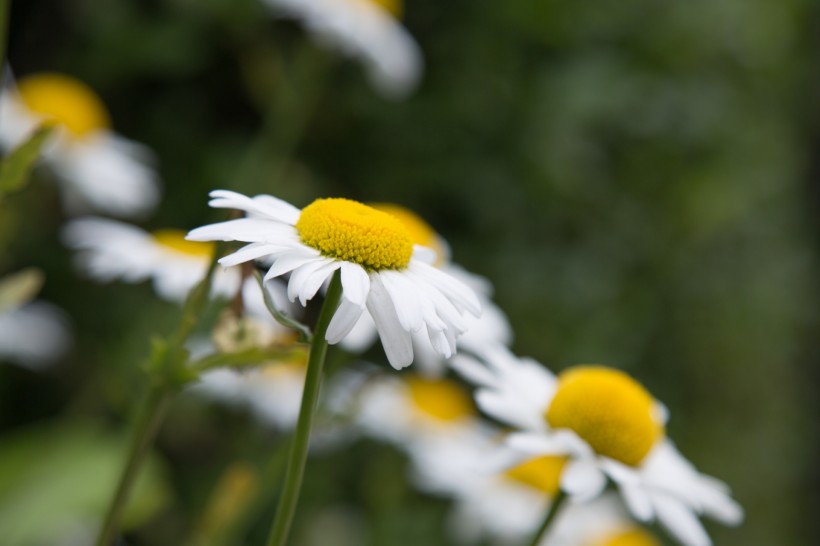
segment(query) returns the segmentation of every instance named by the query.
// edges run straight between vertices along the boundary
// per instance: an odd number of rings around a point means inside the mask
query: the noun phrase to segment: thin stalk
[[[545,536],[548,529],[554,520],[562,504],[566,498],[566,495],[563,491],[559,490],[552,502],[543,522],[530,543],[529,546],[538,546]]]
[[[130,448],[127,462],[118,484],[114,498],[110,505],[96,543],[97,546],[111,546],[116,538],[120,520],[139,470],[152,444],[172,398],[173,394],[171,390],[158,386],[152,386],[150,392],[140,416]]]
[[[333,276],[316,327],[311,345],[300,411],[289,454],[283,490],[269,537],[268,546],[282,546],[286,543],[300,493],[307,453],[312,421],[316,405],[327,348],[325,337],[326,331],[339,303],[342,291],[340,274],[338,270]]]

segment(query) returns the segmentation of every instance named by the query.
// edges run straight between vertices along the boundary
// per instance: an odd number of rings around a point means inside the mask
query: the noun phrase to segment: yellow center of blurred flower
[[[416,214],[408,209],[399,205],[388,203],[372,203],[369,205],[378,210],[388,213],[401,221],[407,229],[412,239],[414,244],[429,248],[435,252],[436,256],[435,266],[442,266],[446,261],[446,253],[438,235],[432,227]]]
[[[397,19],[401,18],[403,14],[403,4],[402,0],[369,0],[373,3],[379,6],[390,13],[394,17]]]
[[[444,379],[440,380],[433,380],[415,376],[407,380],[412,400],[418,410],[428,416],[440,421],[450,422],[474,415],[475,411],[471,398],[465,390],[455,382]]]
[[[168,229],[156,230],[152,235],[156,243],[173,251],[190,256],[207,258],[213,255],[214,249],[214,243],[210,242],[202,242],[186,240],[185,238],[186,232],[178,230]]]
[[[532,459],[506,471],[505,475],[519,482],[527,485],[551,496],[555,495],[558,491],[560,482],[561,473],[566,462],[566,457],[550,456],[543,456]]]
[[[98,130],[110,127],[110,120],[106,108],[94,92],[82,82],[61,74],[45,73],[28,76],[19,80],[18,91],[23,101],[28,109],[64,126],[76,137],[81,137]]]
[[[596,542],[594,546],[661,546],[661,543],[651,534],[644,530],[635,528],[624,532],[620,532],[601,541]]]
[[[307,366],[307,353],[298,353],[291,357],[280,361],[274,362],[261,368],[262,375],[271,379],[280,378],[288,376],[294,376],[305,377]]]
[[[413,241],[406,227],[396,218],[391,215],[355,201],[341,198],[318,199],[303,209],[296,226],[303,243],[320,251],[322,255],[336,259],[359,264],[370,270],[403,269],[410,261],[413,251]]]
[[[655,410],[655,403],[648,391],[626,374],[617,370],[600,366],[578,366],[560,374],[556,392],[545,417],[553,428],[568,428],[574,431],[590,445],[595,452],[633,466],[640,463],[665,432]]]

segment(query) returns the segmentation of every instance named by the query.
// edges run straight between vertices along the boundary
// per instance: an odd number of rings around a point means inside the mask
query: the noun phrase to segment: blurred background
[[[190,229],[221,217],[207,207],[207,192],[217,188],[276,195],[302,207],[321,195],[400,203],[420,213],[450,242],[455,261],[493,282],[496,302],[509,316],[515,332],[514,350],[558,370],[576,363],[606,363],[634,374],[671,409],[670,435],[700,470],[727,481],[748,515],[740,529],[707,526],[717,545],[818,545],[818,279],[820,179],[818,105],[820,13],[812,0],[695,0],[684,3],[637,0],[558,1],[410,0],[402,8],[402,22],[421,48],[425,66],[418,88],[404,100],[385,98],[372,86],[360,64],[316,43],[295,20],[275,18],[258,0],[32,0],[12,2],[8,58],[16,78],[40,71],[65,72],[89,84],[107,105],[116,131],[153,149],[163,188],[163,202],[141,227]],[[64,309],[71,326],[73,346],[55,365],[39,372],[13,365],[0,365],[0,530],[16,525],[17,545],[49,543],[25,538],[86,491],[108,487],[105,476],[117,471],[136,396],[147,383],[139,367],[149,353],[149,337],[174,330],[180,308],[157,299],[148,283],[99,285],[76,273],[59,233],[66,218],[49,170],[38,167],[28,188],[7,200],[0,219],[0,275],[35,265],[47,278],[40,297]],[[311,459],[293,544],[450,545],[444,522],[449,501],[417,493],[405,479],[406,459],[392,448],[362,439],[342,451]],[[181,396],[170,411],[131,520],[128,545],[181,544],[201,523],[226,470],[259,467],[278,438],[243,412]],[[246,544],[263,544],[266,517],[249,524]],[[23,462],[36,460],[44,470],[25,484],[19,478]]]

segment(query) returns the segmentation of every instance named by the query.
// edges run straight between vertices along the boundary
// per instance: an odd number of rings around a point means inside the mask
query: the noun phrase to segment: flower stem
[[[566,497],[566,495],[563,491],[559,490],[553,500],[543,522],[538,530],[529,544],[529,546],[538,546],[542,541],[545,536],[548,529],[556,517],[558,512]]]
[[[174,393],[169,389],[154,384],[151,389],[141,413],[131,445],[127,462],[119,481],[113,501],[110,505],[96,543],[97,546],[110,546],[116,538],[120,520],[137,474],[151,446]]]
[[[268,546],[283,546],[286,542],[298,500],[305,466],[312,420],[314,414],[327,348],[325,334],[340,300],[342,291],[340,274],[338,270],[333,276],[315,330],[311,345],[300,411],[289,454],[283,490],[269,537]]]

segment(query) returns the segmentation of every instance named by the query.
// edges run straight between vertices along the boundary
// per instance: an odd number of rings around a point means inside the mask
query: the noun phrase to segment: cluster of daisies
[[[112,120],[102,100],[84,83],[67,75],[49,72],[28,75],[16,81],[8,73],[0,93],[0,151],[10,151],[24,142],[39,127],[46,123],[54,126],[53,133],[41,152],[42,163],[46,164],[58,184],[64,209],[71,216],[98,214],[127,219],[146,219],[159,204],[161,192],[152,152],[146,147],[117,134],[112,128]],[[263,0],[273,16],[298,20],[319,44],[361,61],[375,89],[388,99],[406,97],[418,85],[423,65],[419,47],[399,21],[402,13],[401,0]],[[174,300],[181,299],[199,272],[177,274],[172,267],[161,266],[164,255],[172,256],[172,260],[197,260],[187,255],[205,252],[203,246],[180,244],[181,234],[169,232],[148,234],[130,225],[97,218],[80,221],[66,230],[66,239],[71,246],[115,248],[115,241],[127,241],[136,245],[139,258],[133,260],[130,253],[121,251],[122,264],[137,261],[135,269],[108,267],[98,261],[118,258],[95,258],[95,263],[88,265],[101,277],[124,277],[130,281],[153,276],[150,263],[164,270],[153,277],[161,296]],[[68,321],[63,312],[46,302],[34,301],[0,307],[0,358],[38,369],[56,360],[69,345]],[[48,344],[31,338],[26,332],[49,331]],[[220,281],[221,291],[232,285],[229,281]]]
[[[414,213],[394,204],[365,204],[341,198],[318,199],[302,209],[269,195],[247,196],[221,189],[212,193],[211,207],[242,212],[242,217],[184,232],[173,229],[148,232],[132,224],[100,216],[85,216],[69,221],[62,234],[65,244],[76,251],[77,266],[96,281],[152,282],[158,297],[181,303],[209,268],[217,241],[243,244],[222,259],[210,285],[212,299],[232,303],[211,333],[188,341],[192,354],[229,353],[244,348],[297,345],[299,333],[274,319],[269,308],[294,321],[308,320],[304,309],[326,292],[332,278],[340,279],[341,297],[324,335],[326,342],[358,355],[374,355],[377,339],[391,368],[363,362],[338,372],[326,382],[321,410],[342,423],[347,438],[360,433],[392,444],[408,453],[414,483],[425,491],[453,499],[452,533],[465,543],[487,539],[503,544],[533,536],[554,500],[569,498],[540,544],[547,546],[655,545],[662,543],[645,524],[657,521],[684,546],[704,546],[712,544],[699,519],[702,515],[733,526],[744,516],[722,482],[698,472],[666,436],[667,410],[640,384],[623,372],[603,366],[576,366],[555,375],[538,362],[517,357],[508,349],[513,336],[504,313],[493,303],[490,283],[454,264],[446,241]],[[159,201],[159,187],[150,152],[110,131],[110,119],[101,101],[84,85],[63,75],[41,74],[24,78],[0,96],[0,146],[11,149],[43,121],[59,124],[42,157],[59,179],[66,209],[71,215],[94,213],[144,219]],[[422,65],[418,47],[396,20],[401,8],[396,2],[360,0],[265,0],[278,15],[299,19],[322,43],[363,60],[377,89],[395,97],[408,93],[417,82]],[[189,393],[246,407],[268,425],[284,431],[295,427],[306,373],[306,360],[298,355],[241,370],[219,369],[204,373]],[[0,309],[0,318],[31,332],[23,320],[38,320],[33,306],[16,318]],[[14,330],[0,325],[0,349],[4,333]],[[261,271],[261,283],[251,272]]]

